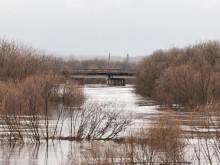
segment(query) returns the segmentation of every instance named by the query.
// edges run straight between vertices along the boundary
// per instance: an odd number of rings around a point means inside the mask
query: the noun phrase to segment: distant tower
[[[110,54],[109,52],[108,63],[108,70],[110,67]]]
[[[129,60],[129,54],[127,54],[127,63]]]

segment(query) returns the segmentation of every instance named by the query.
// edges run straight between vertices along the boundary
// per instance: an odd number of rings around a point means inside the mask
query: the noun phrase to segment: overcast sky
[[[136,56],[149,54],[158,49],[167,49],[174,46],[182,47],[200,41],[220,39],[220,0],[0,0],[0,38],[12,39],[23,42],[37,48],[44,49],[51,52],[62,52],[76,54],[101,55],[105,55],[110,52],[115,55],[125,55],[128,53],[131,55]]]

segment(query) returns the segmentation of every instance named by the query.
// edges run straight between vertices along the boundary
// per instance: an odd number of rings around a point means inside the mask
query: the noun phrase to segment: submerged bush
[[[24,137],[27,137],[34,141],[38,141],[42,138],[49,139],[50,124],[49,121],[56,108],[60,108],[57,105],[63,104],[63,106],[69,106],[66,101],[71,102],[71,105],[80,106],[84,100],[84,96],[81,89],[75,84],[73,82],[72,85],[68,84],[68,92],[64,92],[60,93],[59,89],[60,83],[64,82],[62,78],[58,76],[49,74],[41,74],[35,76],[29,77],[22,81],[10,82],[11,83],[3,82],[0,83],[0,106],[1,124],[6,131],[6,133],[4,137],[8,137],[10,141],[14,139],[19,139],[23,141]],[[19,134],[19,136],[15,135]],[[69,87],[72,86],[72,88]],[[44,126],[41,125],[44,124]]]

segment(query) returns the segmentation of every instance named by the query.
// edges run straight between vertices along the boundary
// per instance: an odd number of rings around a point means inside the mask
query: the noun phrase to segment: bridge
[[[135,74],[135,71],[133,70],[114,69],[113,69],[81,69],[77,70],[72,71],[74,72],[69,73],[65,73],[65,75],[71,78],[77,79],[92,78],[106,78],[107,85],[112,86],[124,86],[125,84],[125,79],[133,78]]]

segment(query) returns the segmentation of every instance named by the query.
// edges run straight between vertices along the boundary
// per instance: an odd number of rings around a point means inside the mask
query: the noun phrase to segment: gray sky
[[[109,52],[115,55],[125,55],[128,53],[133,56],[150,54],[157,49],[167,49],[174,46],[182,47],[188,44],[193,44],[199,41],[211,40],[215,39],[220,40],[220,0],[0,0],[0,37],[21,41],[34,47],[44,49],[51,52],[63,52],[75,54],[105,55]]]

